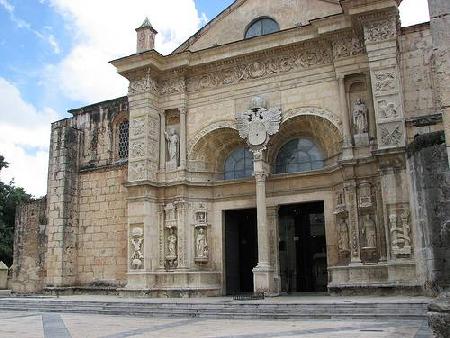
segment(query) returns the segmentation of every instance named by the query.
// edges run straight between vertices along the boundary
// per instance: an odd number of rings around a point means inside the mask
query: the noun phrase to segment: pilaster
[[[372,81],[372,90],[375,112],[377,129],[378,149],[388,149],[404,147],[406,142],[404,117],[401,93],[401,84],[397,53],[397,31],[399,23],[397,9],[396,11],[384,12],[379,13],[365,17],[362,23],[364,30],[365,42],[369,60],[370,73]]]

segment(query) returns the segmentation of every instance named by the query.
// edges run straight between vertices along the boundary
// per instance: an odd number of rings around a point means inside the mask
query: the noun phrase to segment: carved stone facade
[[[426,251],[415,205],[416,188],[405,148],[417,134],[443,130],[442,119],[437,118],[430,60],[431,33],[427,24],[406,29],[400,27],[396,2],[379,0],[376,7],[356,1],[326,2],[316,0],[300,1],[311,9],[297,17],[276,2],[247,0],[244,7],[232,6],[169,56],[162,56],[152,51],[142,52],[112,62],[119,74],[130,81],[127,97],[74,110],[72,118],[53,124],[49,178],[46,273],[42,284],[47,288],[63,288],[76,285],[88,288],[98,282],[112,284],[123,294],[163,297],[224,295],[232,293],[233,273],[249,276],[253,291],[276,295],[286,283],[283,261],[293,261],[291,248],[281,237],[300,213],[283,218],[293,204],[301,208],[312,203],[322,207],[307,220],[313,233],[324,238],[323,250],[310,256],[315,273],[329,291],[341,294],[359,292],[400,292],[421,293],[427,280],[420,264]],[[247,18],[251,13],[278,18],[281,30],[269,35],[243,41],[245,27],[255,18]],[[128,158],[118,161],[116,155],[116,127],[119,121],[129,121]],[[145,50],[155,32],[147,22],[138,33],[138,47]],[[230,272],[236,264],[227,267],[230,251],[250,264],[244,272]],[[231,222],[253,225],[257,231],[247,239],[231,243],[229,238],[246,237]],[[292,232],[292,241],[301,241],[301,237]],[[444,238],[448,231],[442,226]]]

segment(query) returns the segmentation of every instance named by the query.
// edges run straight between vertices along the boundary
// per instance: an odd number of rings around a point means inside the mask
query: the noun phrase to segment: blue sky
[[[125,95],[128,83],[118,75],[108,61],[135,52],[135,29],[147,15],[159,33],[156,45],[158,51],[168,53],[234,1],[232,0],[23,0],[0,0],[0,107],[0,151],[10,163],[10,168],[1,172],[0,180],[7,181],[14,179],[17,184],[36,196],[44,195],[46,191],[49,134],[51,122],[68,116],[67,110],[103,100]],[[402,7],[402,19],[405,25],[426,21],[428,16],[426,0],[404,0]]]

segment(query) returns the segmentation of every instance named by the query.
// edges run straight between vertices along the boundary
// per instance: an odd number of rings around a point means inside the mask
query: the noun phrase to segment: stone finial
[[[155,41],[155,37],[158,33],[153,27],[150,22],[148,18],[145,18],[143,24],[139,27],[135,29],[137,34],[137,53],[142,53],[154,49]]]

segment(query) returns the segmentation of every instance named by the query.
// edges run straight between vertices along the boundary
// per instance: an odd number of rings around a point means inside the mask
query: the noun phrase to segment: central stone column
[[[278,132],[281,119],[281,112],[279,108],[267,109],[265,101],[261,97],[256,97],[252,99],[249,111],[236,114],[236,121],[240,136],[246,140],[254,156],[254,172],[256,183],[257,223],[258,245],[258,265],[253,269],[254,281],[254,293],[263,293],[269,296],[274,296],[279,294],[279,278],[271,261],[270,248],[270,231],[267,220],[266,189],[266,178],[269,172],[267,164],[265,161],[265,151],[270,137]]]
[[[254,169],[256,184],[257,223],[258,245],[258,265],[253,269],[254,279],[254,292],[263,293],[266,295],[278,295],[277,284],[275,278],[275,269],[270,262],[270,238],[269,229],[267,221],[266,186],[266,181],[267,173],[265,169],[266,165],[264,160],[263,151],[254,151]]]

